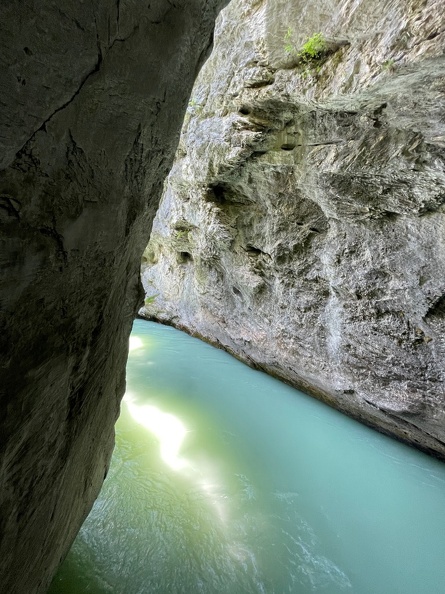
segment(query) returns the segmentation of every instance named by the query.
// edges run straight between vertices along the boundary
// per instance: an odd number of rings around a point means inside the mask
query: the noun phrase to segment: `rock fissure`
[[[28,144],[32,142],[38,132],[46,130],[46,127],[57,114],[67,108],[76,98],[80,93],[82,89],[90,78],[99,71],[103,59],[99,45],[99,52],[97,61],[89,73],[84,77],[79,86],[71,97],[65,102],[54,110],[39,127],[37,130],[33,131],[31,135],[21,148],[18,150],[17,155],[24,153]]]
[[[120,17],[120,4],[121,0],[116,0],[116,26],[117,32],[119,35]]]
[[[118,43],[123,43],[127,41],[134,35],[139,31],[139,24],[136,24],[134,27],[127,36],[122,38],[118,37],[115,38],[111,43],[108,48],[108,51],[112,49],[115,44],[115,43],[120,42]],[[159,22],[150,21],[151,24],[159,24]]]

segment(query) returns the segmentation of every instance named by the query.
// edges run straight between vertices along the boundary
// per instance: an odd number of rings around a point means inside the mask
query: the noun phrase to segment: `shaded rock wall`
[[[164,179],[171,165],[186,105],[198,69],[210,49],[214,19],[221,0],[159,0],[143,4],[134,0],[67,2],[5,0],[0,6],[0,258],[2,270],[0,284],[1,321],[0,514],[0,590],[8,594],[43,593],[96,497],[106,473],[114,439],[114,424],[125,385],[125,366],[129,332],[142,296],[139,279],[140,257],[146,243]]]
[[[326,0],[319,2],[257,0],[235,1],[220,15],[214,53],[205,66],[194,89],[175,162],[144,258],[143,275],[148,299],[141,314],[187,329],[233,352],[242,359],[304,389],[350,415],[439,456],[445,456],[445,85],[445,19],[441,1]],[[298,52],[305,40],[321,31],[327,40],[317,60],[304,60]]]

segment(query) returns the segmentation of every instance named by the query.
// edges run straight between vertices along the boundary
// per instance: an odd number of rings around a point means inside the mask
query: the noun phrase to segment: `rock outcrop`
[[[445,20],[442,0],[324,0],[315,2],[282,0],[235,0],[219,17],[214,53],[201,72],[189,106],[177,155],[144,258],[143,276],[148,297],[140,314],[177,326],[225,348],[238,357],[310,393],[362,421],[443,458],[445,454]]]
[[[140,260],[160,197],[163,181],[172,163],[187,102],[196,74],[211,46],[214,20],[224,0],[158,0],[143,3],[132,0],[109,0],[88,2],[5,0],[0,7],[0,144],[1,311],[0,528],[0,590],[9,594],[43,593],[96,497],[105,476],[114,441],[114,424],[124,390],[128,338],[134,316],[143,299],[139,278]]]

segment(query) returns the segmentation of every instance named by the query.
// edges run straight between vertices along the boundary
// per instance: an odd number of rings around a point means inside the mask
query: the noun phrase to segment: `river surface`
[[[336,593],[369,594],[445,594],[445,464],[369,429],[259,371],[252,370],[229,355],[172,328],[138,320],[134,324],[127,375],[128,387],[116,429],[116,446],[109,474],[99,497],[51,587],[50,594],[283,594]]]

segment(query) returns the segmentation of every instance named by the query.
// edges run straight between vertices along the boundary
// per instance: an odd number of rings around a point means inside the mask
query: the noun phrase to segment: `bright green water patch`
[[[334,593],[369,594],[441,594],[445,592],[445,465],[357,423],[264,374],[248,368],[225,353],[173,329],[136,320],[132,336],[133,346],[128,365],[128,388],[117,427],[116,447],[110,471],[101,494],[50,589],[50,594],[280,594]]]

